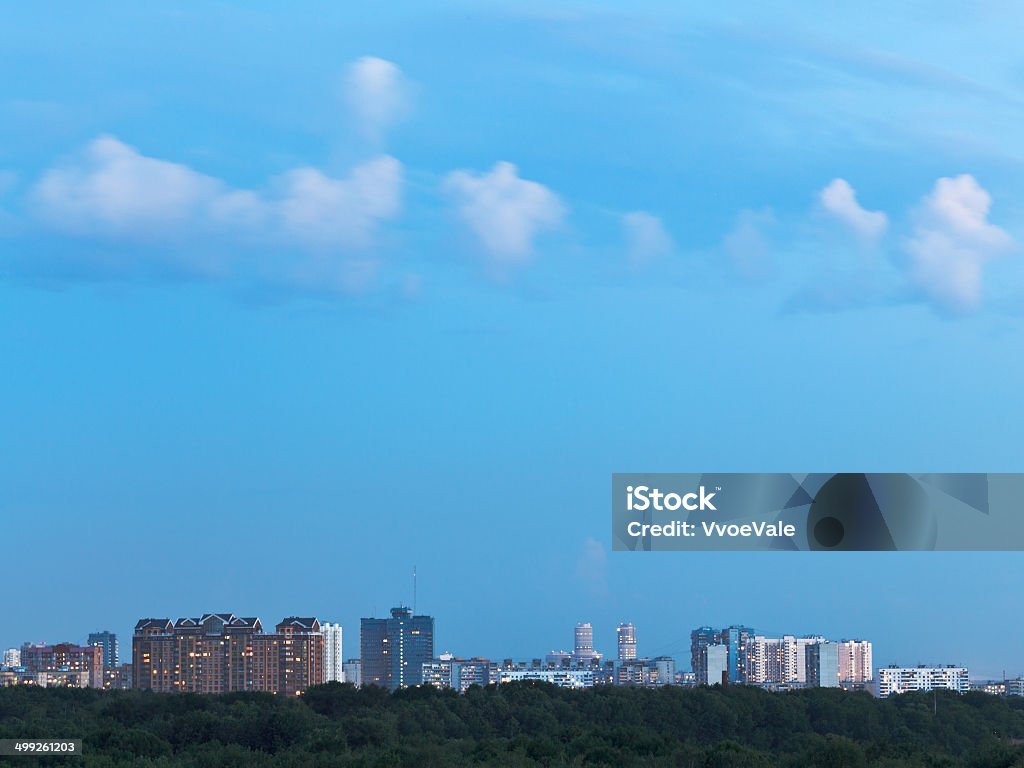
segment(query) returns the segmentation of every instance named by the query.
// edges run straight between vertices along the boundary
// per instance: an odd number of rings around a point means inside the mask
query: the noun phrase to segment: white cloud
[[[626,239],[628,260],[632,265],[641,266],[671,253],[674,248],[673,241],[659,218],[645,211],[635,211],[623,215],[622,220]]]
[[[882,236],[887,228],[888,220],[886,214],[880,211],[869,211],[860,206],[857,200],[855,191],[849,183],[843,179],[837,177],[820,192],[820,202],[824,210],[844,224],[863,240],[869,242],[875,241]]]
[[[102,136],[91,142],[80,156],[45,173],[32,190],[32,201],[40,216],[56,229],[74,234],[157,236],[192,220],[223,193],[224,187],[218,180],[195,171],[184,165],[144,156],[132,147],[111,136]]]
[[[1013,242],[1007,231],[987,221],[992,197],[972,176],[964,174],[954,178],[940,178],[929,195],[924,198],[916,216],[916,222],[912,233],[905,241],[904,246],[911,259],[911,276],[918,287],[942,310],[962,313],[976,309],[982,301],[982,273],[985,262],[1010,248]]]
[[[350,246],[364,247],[369,244],[379,222],[397,215],[401,206],[402,164],[392,156],[381,156],[355,168],[347,178],[338,179],[329,177],[317,169],[306,167],[289,171],[282,179],[283,192],[279,204],[281,222],[288,233],[306,244],[316,246]]]
[[[774,214],[770,209],[756,211],[744,209],[738,213],[734,229],[724,238],[723,249],[730,258],[741,275],[752,279],[765,277],[771,272],[772,266],[770,260],[771,246],[763,230],[776,222]]]
[[[378,224],[397,215],[401,206],[402,164],[393,157],[382,155],[354,168],[347,177],[333,178],[312,167],[295,168],[278,179],[274,192],[260,193],[232,188],[224,182],[180,164],[143,155],[134,148],[112,137],[100,137],[89,144],[81,155],[44,173],[30,194],[39,218],[55,229],[77,235],[159,239],[172,235],[179,239],[216,234],[239,240],[269,239],[279,245],[308,247],[363,248],[370,244]]]
[[[497,162],[490,173],[476,174],[461,170],[450,173],[445,180],[442,188],[454,198],[458,215],[479,241],[494,266],[513,266],[526,262],[532,254],[535,237],[542,231],[560,226],[565,214],[565,208],[558,196],[543,184],[520,178],[516,166],[508,162]]]
[[[378,139],[382,133],[406,115],[410,108],[409,87],[399,67],[392,62],[380,58],[367,56],[359,59],[349,67],[345,81],[345,94],[349,105],[358,120],[362,131],[371,138]]]

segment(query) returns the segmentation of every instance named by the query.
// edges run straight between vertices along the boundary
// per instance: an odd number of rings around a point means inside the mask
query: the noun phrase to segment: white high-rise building
[[[588,622],[584,623],[578,623],[575,628],[575,637],[573,657],[573,662],[577,664],[590,664],[600,661],[601,655],[594,650],[593,641],[593,632],[592,625]]]
[[[345,682],[342,646],[342,625],[335,623],[321,623],[320,627],[324,640],[324,682],[334,681],[339,682]]]
[[[872,642],[863,640],[843,640],[838,643],[839,661],[839,677],[840,683],[863,684],[873,679]]]
[[[637,659],[636,631],[633,623],[621,623],[617,628],[617,638],[618,660],[620,662]]]
[[[968,669],[952,665],[941,667],[899,667],[893,665],[878,669],[878,697],[883,698],[911,691],[930,691],[936,689],[947,689],[962,693],[968,692],[970,687]]]
[[[706,656],[706,677],[708,685],[722,684],[723,675],[726,674],[729,668],[728,663],[728,647],[723,644],[707,645],[702,651]]]
[[[4,651],[2,662],[2,666],[9,667],[18,667],[21,663],[21,656],[19,648],[10,648]]]
[[[350,659],[343,664],[343,670],[344,682],[353,685],[357,687],[361,687],[361,663],[360,659]]]

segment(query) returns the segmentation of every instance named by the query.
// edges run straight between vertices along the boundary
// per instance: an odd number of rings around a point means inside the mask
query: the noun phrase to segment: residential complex
[[[180,619],[173,623],[168,619],[142,619],[137,623],[133,639],[133,687],[148,690],[172,692],[221,693],[232,691],[262,691],[292,695],[301,693],[311,686],[324,682],[324,638],[317,618],[288,617],[276,626],[274,633],[265,633],[259,618],[220,613]]]
[[[970,688],[968,668],[951,665],[938,667],[919,666],[915,667],[900,667],[892,665],[878,670],[878,688],[877,695],[881,698],[912,691],[929,691],[937,689],[946,689],[962,693],[967,692]]]
[[[78,687],[103,688],[102,649],[96,646],[81,646],[70,643],[58,643],[53,645],[25,643],[20,650],[20,665],[27,674],[35,676],[47,675],[67,681],[74,680],[72,684]]]

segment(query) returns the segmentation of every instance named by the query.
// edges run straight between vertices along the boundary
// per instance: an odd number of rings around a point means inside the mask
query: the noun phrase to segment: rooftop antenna
[[[413,615],[416,615],[417,591],[417,574],[416,565],[414,564],[412,576],[413,582]]]

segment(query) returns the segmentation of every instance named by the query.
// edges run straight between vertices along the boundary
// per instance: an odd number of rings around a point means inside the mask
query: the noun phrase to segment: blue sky
[[[4,8],[0,22],[0,434],[1,578],[7,589],[0,645],[73,639],[106,627],[127,638],[137,617],[231,610],[273,622],[287,614],[313,614],[345,624],[347,655],[358,655],[358,619],[410,598],[412,564],[420,570],[419,607],[438,616],[438,646],[463,654],[528,657],[570,644],[575,621],[592,620],[599,649],[611,653],[616,622],[635,621],[642,653],[687,654],[690,627],[744,622],[767,634],[817,632],[874,639],[877,663],[966,662],[978,676],[1024,672],[1024,648],[978,642],[977,627],[999,623],[1008,638],[1024,630],[1013,609],[1024,586],[1022,554],[763,555],[610,553],[608,491],[612,471],[1020,471],[1021,365],[1024,64],[1017,38],[1024,12],[1009,2],[961,3],[866,3],[846,12],[801,2],[694,10],[670,4],[389,4],[387,10],[345,10],[334,4],[61,4]]]

